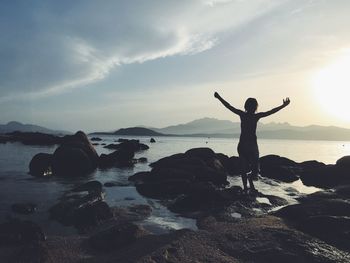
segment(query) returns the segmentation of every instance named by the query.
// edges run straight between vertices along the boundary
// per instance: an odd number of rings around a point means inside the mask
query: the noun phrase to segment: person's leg
[[[240,162],[240,171],[242,179],[243,187],[244,191],[247,191],[248,190],[247,181],[247,173],[248,163],[246,159],[244,157],[240,156],[239,158]]]
[[[255,187],[253,181],[254,179],[258,178],[259,168],[259,152],[257,146],[253,153],[251,157],[252,157],[250,161],[251,163],[251,168],[252,172],[250,173],[249,180],[250,188],[254,190],[255,190]]]

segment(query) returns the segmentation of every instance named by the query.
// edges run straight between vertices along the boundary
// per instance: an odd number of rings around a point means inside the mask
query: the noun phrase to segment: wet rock
[[[123,186],[128,186],[129,184],[117,182],[108,182],[104,183],[104,186],[107,187]]]
[[[89,194],[84,196],[76,196],[68,197],[64,199],[57,204],[50,208],[50,218],[55,220],[67,226],[75,226],[79,231],[84,232],[89,229],[98,225],[104,221],[109,219],[113,217],[113,214],[108,204],[103,201],[102,195],[93,194]]]
[[[23,214],[31,214],[35,212],[38,206],[32,203],[16,203],[11,206],[12,211],[16,213]]]
[[[348,195],[350,187],[349,185],[333,191],[326,191],[318,192],[302,198],[300,204],[292,205],[283,208],[276,212],[277,215],[290,221],[299,229],[306,233],[310,234],[323,240],[341,249],[344,249],[350,251],[350,246],[346,240],[349,240],[350,226],[350,204],[348,201]]]
[[[22,221],[18,219],[12,219],[0,224],[0,245],[4,246],[5,245],[31,244],[42,241],[46,240],[46,237],[40,226],[30,221]]]
[[[282,157],[275,155],[268,155],[260,158],[260,172],[261,176],[270,178],[285,182],[291,182],[295,181],[299,179],[298,174],[301,173],[301,169],[297,163],[284,157]]]
[[[218,222],[212,218],[208,218],[201,221],[200,228],[204,229],[209,232],[213,239],[217,242],[217,246],[228,255],[232,255],[237,259],[247,262],[303,262],[307,263],[312,262],[341,262],[348,261],[350,258],[347,253],[309,236],[288,227],[281,221],[273,217],[266,217],[248,219],[237,223]]]
[[[52,175],[52,168],[51,170],[52,163],[52,159],[53,155],[52,154],[42,153],[37,153],[32,159],[29,165],[29,172],[32,176],[36,176],[39,177]]]
[[[112,210],[116,224],[120,224],[134,222],[139,222],[143,220],[144,220],[150,216],[152,212],[152,208],[148,205],[140,204],[137,204],[126,207],[113,207]]]
[[[150,141],[150,143],[155,143],[157,141],[153,138],[151,138]]]
[[[69,177],[82,176],[87,174],[91,172],[97,168],[98,156],[94,148],[89,141],[85,133],[80,131],[73,135],[64,137],[64,142],[61,146],[57,148],[53,155],[52,166],[52,170],[55,175]]]
[[[162,182],[150,182],[146,183],[138,184],[136,186],[137,191],[142,195],[151,198],[162,199],[175,198],[175,197],[189,192],[191,182],[187,180],[179,180],[181,179],[177,180],[167,181],[166,183]]]
[[[129,149],[119,149],[119,150],[112,152],[114,153],[106,154],[102,154],[99,158],[99,168],[118,167],[129,167],[133,165],[135,163],[133,159],[134,155],[134,151],[133,151]]]
[[[93,137],[89,140],[94,141],[102,141],[102,139],[98,137]]]
[[[141,227],[137,225],[130,223],[126,223],[124,224],[116,225],[106,230],[96,234],[90,237],[89,242],[90,246],[97,250],[101,251],[106,252],[114,251],[122,248],[134,242],[141,237],[146,235],[149,233]]]
[[[147,158],[143,157],[142,157],[138,159],[137,158],[137,162],[142,163],[147,163],[148,162]]]

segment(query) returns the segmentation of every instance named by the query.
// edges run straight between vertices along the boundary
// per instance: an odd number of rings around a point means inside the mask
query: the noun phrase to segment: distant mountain
[[[71,132],[55,130],[50,129],[40,126],[29,124],[23,124],[19,122],[13,121],[12,121],[6,124],[0,124],[0,132],[1,134],[13,132],[17,131],[24,132],[37,132],[49,134],[68,134]]]
[[[169,126],[164,128],[136,127],[118,130],[114,133],[105,133],[110,134],[138,136],[167,136],[171,135],[176,136],[207,137],[238,138],[240,135],[240,123],[227,120],[220,120],[213,118],[203,118],[183,124]],[[348,129],[332,126],[326,126],[312,125],[303,127],[290,125],[289,123],[272,123],[274,122],[266,124],[259,122],[257,132],[258,138],[275,139],[315,140],[325,140],[350,141],[350,129]]]
[[[186,135],[204,133],[208,134],[223,133],[235,133],[240,131],[240,124],[237,122],[232,122],[228,120],[220,120],[213,118],[204,118],[196,120],[183,124],[175,125],[162,128],[149,128],[157,132],[165,134],[182,135]]]
[[[128,128],[120,129],[113,133],[113,134],[117,135],[121,135],[138,136],[164,136],[164,134],[159,133],[150,129],[145,128],[141,127],[130,127],[132,128]]]

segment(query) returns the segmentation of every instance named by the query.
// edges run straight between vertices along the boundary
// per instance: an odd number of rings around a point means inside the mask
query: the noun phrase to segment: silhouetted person
[[[247,178],[249,181],[250,189],[256,192],[253,182],[253,178],[257,177],[259,170],[259,152],[256,133],[257,124],[260,118],[266,117],[277,112],[287,106],[290,102],[289,98],[284,99],[282,105],[272,109],[272,110],[265,112],[256,113],[258,106],[258,101],[254,98],[248,98],[244,104],[245,112],[232,106],[226,101],[215,91],[214,96],[215,98],[219,99],[224,106],[234,113],[240,116],[241,122],[241,133],[239,142],[238,147],[238,152],[240,160],[241,166],[242,171],[241,172],[244,190],[246,193],[248,189],[247,184]],[[247,176],[249,172],[249,177]]]

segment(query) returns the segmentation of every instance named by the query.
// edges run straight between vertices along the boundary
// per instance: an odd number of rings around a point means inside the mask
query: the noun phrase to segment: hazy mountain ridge
[[[0,134],[10,133],[13,132],[17,131],[24,132],[37,132],[49,134],[70,134],[70,132],[58,130],[54,130],[46,128],[41,126],[30,124],[23,124],[19,122],[15,121],[11,121],[6,124],[0,124]]]
[[[280,123],[271,122],[266,124],[259,122],[258,125],[257,134],[259,138],[274,139],[285,139],[308,140],[331,140],[346,141],[350,140],[350,129],[333,126],[310,125],[306,126],[294,126],[286,122]],[[181,136],[208,137],[238,138],[240,133],[240,123],[227,120],[220,120],[213,118],[201,118],[188,123],[170,126],[163,128],[148,128],[160,133],[177,135]]]

